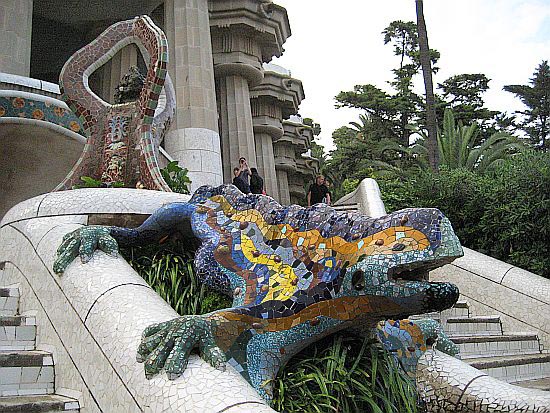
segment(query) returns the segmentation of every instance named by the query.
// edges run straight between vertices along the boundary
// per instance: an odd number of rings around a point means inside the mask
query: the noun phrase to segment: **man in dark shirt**
[[[324,184],[324,176],[319,175],[314,183],[310,185],[310,187],[307,196],[308,203],[308,207],[315,204],[320,203],[324,200],[327,205],[330,205],[331,200],[330,199],[330,194],[327,187]]]
[[[250,189],[249,185],[242,180],[239,176],[241,172],[239,167],[235,167],[233,171],[234,173],[233,185],[235,185],[242,193],[246,194],[250,193]]]

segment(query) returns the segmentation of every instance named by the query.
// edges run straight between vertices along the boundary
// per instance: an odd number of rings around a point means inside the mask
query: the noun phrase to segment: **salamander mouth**
[[[412,281],[423,282],[429,282],[429,272],[446,264],[446,262],[432,262],[428,264],[422,262],[417,264],[411,264],[393,267],[388,270],[388,278],[395,283],[404,283]]]

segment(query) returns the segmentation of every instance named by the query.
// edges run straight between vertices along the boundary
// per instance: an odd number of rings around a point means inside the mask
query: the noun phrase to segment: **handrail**
[[[113,412],[118,411],[192,411],[237,413],[251,411],[268,413],[273,412],[241,375],[228,365],[226,371],[216,370],[197,356],[191,356],[188,367],[182,377],[172,381],[163,373],[147,381],[142,365],[136,362],[136,353],[143,330],[149,325],[177,317],[175,311],[154,292],[122,258],[115,258],[98,251],[87,265],[76,259],[61,276],[54,274],[52,266],[57,246],[61,243],[63,235],[87,223],[90,216],[119,214],[123,216],[149,214],[166,203],[189,200],[189,196],[173,193],[127,189],[98,189],[94,188],[59,192],[42,195],[19,204],[9,211],[0,223],[0,261],[5,264],[1,283],[20,283],[23,296],[40,303],[38,348],[57,342],[54,354],[56,365],[65,367],[56,377],[56,386],[81,392],[81,406],[88,406],[93,411]]]
[[[334,203],[335,206],[347,204],[359,204],[359,211],[364,214],[376,218],[385,215],[386,211],[380,195],[380,190],[376,181],[371,178],[365,178],[360,183],[356,190],[344,196]]]

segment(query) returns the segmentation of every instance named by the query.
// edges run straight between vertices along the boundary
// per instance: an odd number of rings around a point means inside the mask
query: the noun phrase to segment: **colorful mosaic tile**
[[[203,282],[233,297],[233,307],[201,316],[186,316],[149,328],[144,333],[137,360],[144,361],[146,374],[151,376],[164,369],[172,379],[184,371],[191,348],[198,347],[204,358],[216,367],[223,368],[225,360],[241,373],[265,399],[271,398],[270,380],[293,355],[312,342],[331,333],[351,327],[372,328],[380,320],[442,310],[451,307],[458,299],[458,289],[452,284],[426,282],[426,271],[450,262],[463,254],[462,250],[448,220],[437,209],[406,209],[376,219],[353,213],[338,212],[322,203],[307,209],[294,205],[285,208],[269,197],[260,195],[244,195],[231,185],[199,188],[188,203],[169,204],[158,210],[138,228],[86,227],[71,233],[60,248],[54,270],[60,274],[79,253],[86,262],[97,246],[112,255],[116,250],[116,244],[126,246],[146,244],[191,226],[193,235],[202,243],[195,255],[196,271]]]
[[[376,337],[381,343],[385,349],[393,355],[397,364],[407,373],[414,378],[419,358],[431,347],[450,355],[454,357],[458,357],[460,348],[451,341],[437,321],[430,319],[410,320],[404,319],[402,320],[387,320],[379,323],[376,330]]]
[[[54,103],[47,101],[37,100],[20,97],[8,97],[0,96],[0,118],[17,118],[32,119],[38,121],[42,121],[58,125],[73,132],[84,135],[79,119],[69,110]]]
[[[161,175],[157,160],[158,154],[158,147],[174,110],[174,103],[173,89],[169,87],[164,88],[167,96],[167,106],[162,114],[155,114],[159,99],[159,93],[165,84],[168,58],[168,48],[165,34],[146,16],[141,16],[133,19],[113,24],[95,40],[75,53],[66,63],[60,75],[60,88],[65,101],[78,117],[83,127],[87,140],[83,153],[69,174],[56,190],[70,189],[79,182],[81,176],[89,176],[107,184],[121,182],[128,187],[140,187],[167,191],[171,191]],[[146,50],[149,57],[148,71],[138,101],[110,106],[90,90],[87,77],[119,50],[130,42],[139,42]]]

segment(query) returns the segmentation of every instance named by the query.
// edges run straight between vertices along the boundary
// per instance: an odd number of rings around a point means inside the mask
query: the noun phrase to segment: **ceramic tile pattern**
[[[126,246],[154,242],[190,222],[194,235],[203,243],[196,253],[195,267],[203,282],[233,297],[233,307],[203,316],[188,316],[148,327],[138,350],[138,359],[145,362],[145,374],[151,378],[163,368],[170,378],[178,377],[185,369],[190,351],[198,346],[203,358],[215,367],[224,369],[226,360],[267,400],[272,396],[268,380],[275,377],[280,367],[303,347],[323,336],[361,323],[374,325],[381,318],[404,316],[449,308],[458,298],[458,290],[449,283],[432,284],[423,280],[426,268],[446,264],[463,253],[447,219],[436,209],[408,209],[375,220],[356,214],[338,213],[328,206],[319,205],[306,209],[297,206],[283,207],[267,196],[242,195],[234,186],[215,187],[201,187],[189,202],[169,204],[154,213],[143,225],[136,229],[91,226],[82,228],[65,236],[54,270],[59,273],[80,253],[84,263],[90,259],[96,246],[112,255],[116,250],[116,243]]]
[[[67,61],[60,75],[60,89],[67,104],[79,119],[87,139],[83,153],[67,177],[56,189],[60,190],[69,189],[80,182],[80,176],[90,176],[106,184],[121,183],[128,187],[142,186],[146,188],[171,191],[161,176],[157,158],[159,144],[163,137],[155,135],[164,133],[166,124],[169,124],[174,107],[167,108],[171,116],[159,116],[155,123],[155,113],[167,74],[168,50],[166,36],[146,15],[113,24],[91,43],[78,51]],[[88,75],[108,60],[119,50],[131,42],[137,42],[149,58],[148,70],[141,93],[137,101],[124,104],[111,105],[97,97],[88,86]],[[174,92],[170,86],[164,89],[167,95]],[[171,95],[165,102],[172,104],[175,99]]]
[[[425,319],[411,320],[405,319],[403,320],[388,320],[380,322],[377,327],[376,333],[376,337],[384,347],[388,351],[393,355],[397,365],[401,367],[405,372],[414,377],[419,358],[428,350],[426,349],[433,347],[453,357],[459,357],[459,347],[453,343],[445,333],[439,323],[431,319]]]
[[[52,123],[76,133],[84,135],[78,118],[59,101],[59,106],[49,101],[36,100],[22,97],[8,97],[0,96],[0,118],[5,117],[10,117],[30,119]]]
[[[57,368],[56,389],[75,389],[84,411],[272,412],[246,383],[250,383],[267,399],[270,387],[260,385],[301,348],[324,335],[354,325],[373,325],[380,319],[442,309],[456,301],[452,286],[431,288],[432,284],[423,281],[425,269],[451,260],[462,252],[446,219],[433,209],[405,210],[375,220],[355,213],[340,213],[321,205],[308,209],[280,206],[267,196],[244,196],[230,186],[200,189],[188,203],[186,197],[176,194],[124,189],[79,190],[51,194],[30,200],[13,209],[2,222],[0,261],[9,261],[0,273],[0,285],[20,284],[22,313],[35,309],[38,328],[37,348],[54,353]],[[60,277],[52,273],[56,249],[71,234],[105,232],[85,226],[87,213],[150,213],[162,205],[139,229],[109,228],[109,234],[122,244],[149,242],[188,221],[202,245],[197,254],[197,267],[204,281],[233,296],[234,307],[199,317],[178,317],[123,260],[97,250],[86,265],[75,259]],[[417,384],[430,412],[548,412],[548,394],[507,385],[453,358],[429,349],[428,339],[441,335],[436,324],[413,319],[413,326],[404,320],[387,322],[388,331],[397,333],[402,347],[412,343],[426,354],[420,355],[416,371]],[[195,355],[184,352],[198,344],[204,357],[219,365],[217,369]],[[149,380],[135,357],[138,351],[146,363]],[[184,350],[170,353],[170,337]],[[155,374],[162,367],[173,375]],[[76,215],[51,216],[60,213]]]
[[[426,405],[428,413],[450,413],[454,412],[469,413],[480,412],[535,413],[550,413],[550,392],[522,388],[505,383],[489,376],[480,371],[465,364],[459,360],[440,352],[433,350],[429,350],[420,358],[416,372],[416,381],[420,394]]]

